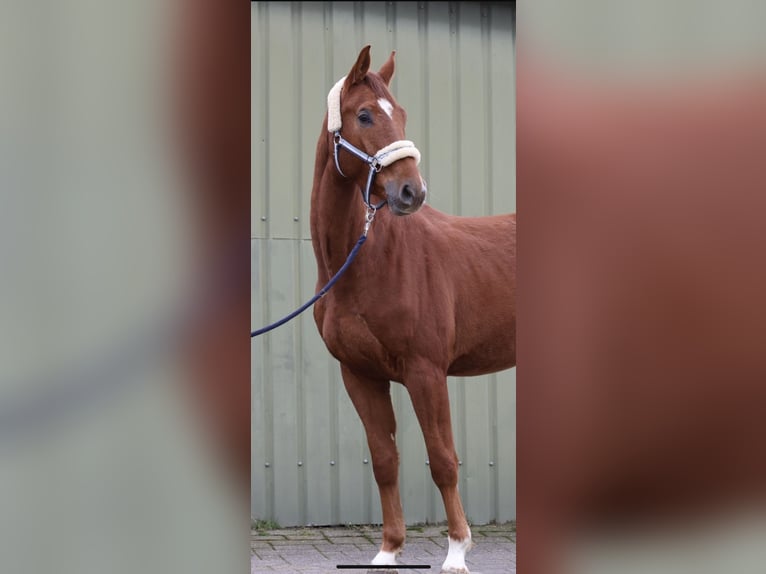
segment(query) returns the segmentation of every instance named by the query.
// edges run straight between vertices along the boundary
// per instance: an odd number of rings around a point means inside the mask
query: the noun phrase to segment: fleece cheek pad
[[[327,125],[330,132],[339,131],[342,126],[340,108],[340,97],[342,89],[346,76],[344,76],[335,84],[328,94],[327,99],[328,121]]]

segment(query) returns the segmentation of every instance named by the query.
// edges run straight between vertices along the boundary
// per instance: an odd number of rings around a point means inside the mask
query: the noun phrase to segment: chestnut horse
[[[466,573],[465,553],[471,546],[471,535],[458,491],[458,462],[452,434],[446,376],[472,376],[515,367],[516,214],[479,217],[461,217],[444,214],[425,204],[427,188],[418,170],[419,153],[411,142],[404,141],[406,114],[388,90],[395,66],[393,52],[377,73],[370,71],[370,46],[365,46],[345,79],[341,79],[328,96],[328,110],[318,142],[311,202],[311,236],[318,267],[318,290],[340,269],[366,222],[375,219],[360,254],[339,282],[314,307],[314,318],[329,352],[340,362],[343,382],[365,428],[382,507],[383,541],[372,565],[393,565],[404,544],[405,526],[399,492],[395,417],[390,395],[391,380],[406,386],[425,439],[432,477],[442,496],[448,521],[448,555],[442,567],[443,572]]]

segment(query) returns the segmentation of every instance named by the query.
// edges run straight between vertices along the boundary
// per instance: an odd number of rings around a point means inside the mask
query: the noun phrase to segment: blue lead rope
[[[280,320],[265,327],[251,332],[251,338],[258,336],[284,324],[298,315],[312,305],[319,299],[326,294],[329,290],[337,281],[347,269],[356,256],[360,248],[367,238],[367,228],[360,237],[342,266],[338,271],[322,289],[311,299],[299,308]]]

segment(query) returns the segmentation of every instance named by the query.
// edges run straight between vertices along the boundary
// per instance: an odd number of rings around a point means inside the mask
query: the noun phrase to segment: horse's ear
[[[380,75],[387,85],[389,85],[390,81],[394,74],[395,68],[395,51],[392,51],[390,56],[386,62],[382,66],[379,71]]]
[[[371,46],[367,44],[360,52],[356,62],[348,73],[344,86],[349,87],[361,81],[368,72],[371,60],[370,57],[370,50]]]

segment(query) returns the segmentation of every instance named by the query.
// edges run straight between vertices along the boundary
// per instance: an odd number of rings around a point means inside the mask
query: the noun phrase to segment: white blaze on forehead
[[[390,118],[392,118],[393,106],[389,100],[383,98],[378,99],[378,103],[381,108]]]

